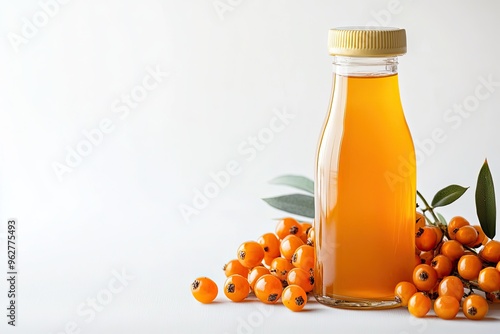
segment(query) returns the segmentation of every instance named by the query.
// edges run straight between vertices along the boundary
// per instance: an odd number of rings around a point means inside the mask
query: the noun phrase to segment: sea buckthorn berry
[[[314,284],[314,276],[312,275],[307,271],[301,268],[292,268],[288,274],[287,278],[287,282],[291,285],[297,285],[302,287],[306,293],[310,292],[313,290]]]
[[[263,264],[268,268],[270,267],[272,262],[274,259],[274,257],[268,256],[265,255],[263,260]]]
[[[433,258],[431,262],[431,266],[435,269],[439,280],[451,274],[452,268],[453,270],[453,265],[450,259],[447,257],[443,255],[438,255]]]
[[[269,269],[263,266],[255,266],[250,272],[248,276],[248,281],[251,289],[253,290],[254,288],[255,282],[261,277],[266,274],[270,274],[270,273]]]
[[[304,243],[307,243],[308,235],[308,231],[312,228],[312,224],[310,223],[304,222],[300,222],[300,224],[302,227],[302,234],[299,236]]]
[[[473,228],[475,228],[478,234],[478,235],[475,241],[467,245],[469,247],[473,248],[477,248],[484,244],[488,241],[488,239],[485,234],[480,225],[473,225]]]
[[[460,227],[455,234],[455,239],[463,245],[467,245],[471,244],[475,242],[478,236],[478,232],[477,231],[473,226],[468,225],[466,226]]]
[[[243,300],[248,297],[250,290],[250,286],[248,281],[245,277],[236,274],[228,277],[225,282],[224,287],[224,293],[228,299],[235,302],[239,302]]]
[[[420,256],[416,254],[415,255],[415,267],[420,264],[422,263],[421,260]],[[420,254],[420,251],[419,252]]]
[[[425,226],[426,226],[426,220],[424,215],[417,211],[415,215],[416,220],[415,225],[415,232],[416,232],[421,228]]]
[[[500,272],[494,267],[486,267],[480,271],[477,280],[479,286],[483,291],[488,292],[500,291]]]
[[[409,282],[403,281],[396,285],[394,293],[395,295],[395,301],[405,307],[408,306],[409,299],[416,293],[417,293],[417,289],[414,284],[413,284]]]
[[[315,243],[315,231],[313,226],[308,232],[307,235],[308,236],[306,244],[314,247]]]
[[[423,317],[428,313],[431,308],[431,300],[427,295],[422,292],[418,292],[413,295],[410,298],[408,302],[408,310],[413,316],[418,317]]]
[[[464,287],[462,282],[459,277],[453,276],[447,276],[439,283],[438,292],[439,296],[443,296],[447,295],[456,298],[460,302],[464,294]]]
[[[248,268],[252,268],[256,266],[261,264],[261,262],[264,258],[265,253],[263,248],[258,242],[254,241],[249,241],[242,243],[239,247],[237,251],[237,258],[242,265]]]
[[[434,310],[436,314],[439,318],[449,320],[455,318],[460,308],[460,304],[458,300],[454,297],[445,295],[446,296],[440,296],[435,300],[434,305]]]
[[[282,281],[286,279],[289,271],[291,271],[294,267],[290,260],[288,260],[282,257],[277,257],[271,262],[270,271],[271,274],[275,276]]]
[[[242,265],[238,259],[234,259],[229,261],[224,265],[223,269],[226,277],[236,274],[240,275],[246,278],[249,272],[249,269]]]
[[[462,304],[462,309],[464,314],[468,319],[475,320],[480,320],[484,318],[488,312],[489,308],[488,302],[481,295],[472,294],[465,298]]]
[[[315,256],[314,251],[314,247],[306,245],[302,245],[297,248],[292,256],[292,263],[295,267],[303,269],[307,271],[312,271],[314,268]]]
[[[438,244],[442,241],[443,237],[444,234],[442,229],[440,227],[436,226],[428,226],[436,233],[437,239],[437,244]]]
[[[202,303],[208,304],[212,302],[216,297],[218,293],[218,287],[214,281],[207,277],[200,277],[195,279],[191,285],[191,292],[195,299]]]
[[[280,245],[280,241],[277,236],[273,233],[265,233],[258,238],[257,241],[262,247],[265,253],[265,256],[268,257],[274,258],[280,256],[280,251],[279,249]]]
[[[294,218],[288,217],[280,220],[277,224],[275,232],[279,239],[283,239],[288,235],[293,235],[300,236],[303,232],[301,224],[296,220]]]
[[[291,260],[292,257],[297,248],[304,244],[304,243],[298,236],[294,235],[287,235],[282,241],[281,239],[280,248],[281,255],[285,258],[289,260]]]
[[[415,243],[416,247],[422,251],[429,251],[435,248],[437,244],[437,236],[435,231],[428,226],[424,226],[424,227],[419,228],[415,234]]]
[[[496,268],[500,273],[500,260],[497,264]]]
[[[448,233],[450,239],[455,239],[455,235],[458,230],[460,227],[470,225],[470,224],[464,217],[458,216],[454,216],[456,217],[451,218],[447,225]]]
[[[274,304],[280,299],[283,289],[281,280],[276,277],[272,275],[266,274],[259,278],[256,282],[254,286],[254,292],[257,298],[261,301],[267,304]]]
[[[426,264],[430,265],[434,256],[434,251],[425,251],[420,253],[420,261],[422,264]]]
[[[300,311],[304,308],[307,303],[307,297],[306,293],[303,288],[297,285],[289,285],[283,290],[282,295],[282,303],[289,309],[295,312]]]
[[[458,241],[454,240],[448,240],[443,243],[440,250],[441,254],[449,258],[452,262],[457,261],[463,254],[464,256],[464,247]]]
[[[468,254],[463,256],[458,260],[457,268],[459,275],[463,278],[467,280],[476,280],[482,268],[482,262],[477,255]]]
[[[437,283],[437,274],[434,268],[429,265],[425,264],[421,264],[416,266],[413,272],[413,282],[417,289],[421,291],[428,291],[432,289]]]
[[[481,250],[479,254],[482,259],[488,262],[496,263],[500,261],[500,242],[495,240],[489,240],[484,246]]]
[[[303,233],[307,235],[309,231],[313,226],[311,223],[305,222],[300,222],[300,224],[302,227],[302,229]]]

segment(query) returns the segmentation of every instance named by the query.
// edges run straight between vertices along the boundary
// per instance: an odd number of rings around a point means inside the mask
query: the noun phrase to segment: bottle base
[[[341,296],[328,296],[314,295],[315,299],[320,303],[327,306],[331,307],[349,309],[365,310],[384,309],[388,309],[400,307],[400,303],[399,303],[394,300],[377,300],[352,298],[348,298]]]

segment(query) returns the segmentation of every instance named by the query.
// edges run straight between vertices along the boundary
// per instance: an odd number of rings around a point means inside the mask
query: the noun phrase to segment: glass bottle
[[[367,28],[349,27],[332,29],[329,33],[329,53],[334,56],[333,86],[329,109],[318,146],[315,179],[315,210],[316,254],[314,295],[319,302],[330,306],[359,309],[388,308],[399,306],[394,299],[394,288],[399,281],[410,281],[415,262],[415,249],[414,234],[416,203],[416,165],[414,145],[404,115],[400,99],[397,68],[399,56],[406,53],[406,34],[404,29],[390,28]]]

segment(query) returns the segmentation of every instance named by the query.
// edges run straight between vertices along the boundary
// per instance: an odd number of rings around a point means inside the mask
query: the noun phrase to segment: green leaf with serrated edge
[[[490,239],[494,238],[496,231],[496,204],[493,180],[491,174],[487,161],[486,159],[480,171],[478,176],[475,197],[477,215],[481,226],[484,232]]]
[[[280,210],[290,213],[310,218],[314,218],[314,197],[309,195],[299,194],[290,194],[276,197],[268,198],[263,198],[263,200],[271,206]]]
[[[462,196],[469,187],[464,187],[457,185],[450,185],[438,191],[435,195],[431,203],[431,207],[440,207],[448,205],[452,203]]]
[[[310,179],[306,177],[302,176],[294,175],[284,175],[275,178],[268,182],[272,184],[284,185],[296,188],[297,189],[305,191],[309,193],[314,194],[314,182]]]

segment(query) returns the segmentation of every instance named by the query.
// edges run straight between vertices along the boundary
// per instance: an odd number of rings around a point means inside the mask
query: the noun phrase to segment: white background
[[[221,293],[213,305],[201,305],[190,296],[189,285],[196,276],[210,276],[221,286],[224,280],[222,265],[234,256],[239,243],[274,229],[274,218],[284,215],[259,199],[293,191],[287,188],[269,185],[268,180],[285,173],[313,177],[315,151],[331,88],[331,57],[327,54],[326,39],[329,27],[351,25],[386,25],[407,28],[408,54],[400,59],[400,87],[407,120],[420,153],[417,187],[430,199],[436,190],[453,183],[471,187],[462,200],[441,211],[448,218],[459,213],[477,224],[473,197],[477,173],[487,157],[495,180],[500,184],[500,88],[499,3],[495,1],[412,1],[408,0],[346,1],[143,0],[62,1],[57,7],[42,5],[53,1],[0,1],[0,229],[1,268],[6,268],[6,224],[10,216],[19,219],[19,241],[18,328],[6,326],[7,281],[0,280],[1,333],[239,333],[302,332],[309,331],[419,333],[444,331],[482,331],[498,327],[500,309],[496,306],[488,320],[477,323],[459,320],[448,322],[431,317],[415,320],[403,309],[378,312],[363,312],[328,309],[311,301],[308,312],[293,314],[279,305],[271,309],[255,302],[232,304]],[[212,198],[198,205],[198,211],[184,220],[179,208],[192,205],[196,194],[212,182],[211,175],[225,169],[232,160],[239,164],[239,170]],[[64,164],[70,151],[79,147],[86,155],[58,175],[53,168]],[[269,136],[269,126],[278,111],[292,115],[282,130]],[[149,90],[141,89],[142,81],[155,69],[166,74]],[[84,133],[96,131],[104,120],[108,130],[89,147]],[[253,155],[243,152],[259,134],[267,141]],[[129,109],[120,99],[135,92],[145,98]],[[93,314],[88,303],[93,299],[104,301]],[[115,276],[124,271],[128,279],[119,284]],[[454,105],[463,106],[464,115],[454,113]],[[439,142],[431,137],[439,132]],[[494,82],[487,87],[481,80]]]

